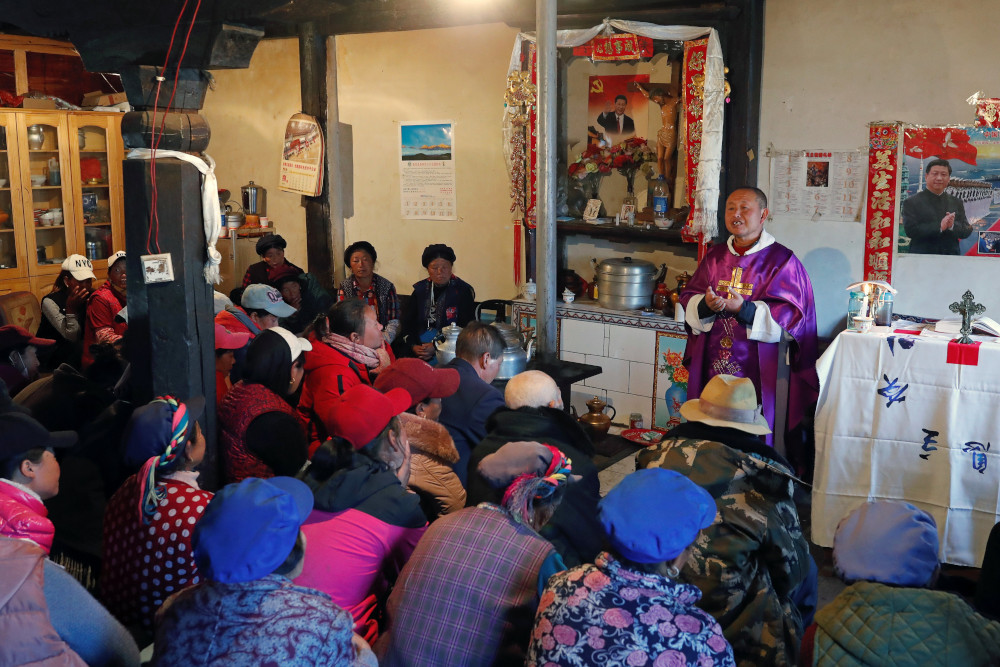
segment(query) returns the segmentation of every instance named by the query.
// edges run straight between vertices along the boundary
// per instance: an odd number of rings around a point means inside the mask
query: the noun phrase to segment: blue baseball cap
[[[837,574],[847,582],[871,581],[898,586],[921,587],[928,585],[938,567],[939,538],[936,523],[931,515],[909,503],[898,501],[879,500],[862,504],[841,521],[834,536],[833,551],[834,568]]]
[[[232,583],[251,581],[272,573],[284,562],[293,549],[302,524],[313,509],[313,494],[305,483],[290,477],[275,477],[270,479],[248,478],[238,483],[227,485],[213,497],[195,528],[192,541],[194,557],[201,574],[217,582]]]
[[[613,547],[619,554],[636,563],[657,563],[674,560],[696,539],[699,532],[713,523],[716,515],[716,503],[709,493],[683,475],[675,471],[661,468],[651,468],[637,471],[627,476],[599,502],[599,519]]]

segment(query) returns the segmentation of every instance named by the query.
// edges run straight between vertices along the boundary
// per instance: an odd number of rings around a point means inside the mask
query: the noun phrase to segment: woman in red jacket
[[[269,478],[276,475],[295,476],[307,459],[305,435],[295,412],[294,397],[303,379],[304,353],[312,349],[310,342],[295,336],[282,327],[273,327],[260,333],[248,347],[243,379],[232,388],[223,400],[218,412],[226,484],[238,482],[249,477]]]
[[[395,360],[382,335],[382,328],[373,309],[364,300],[348,299],[332,306],[326,317],[317,319],[308,335],[313,347],[305,356],[305,377],[302,394],[298,407],[299,418],[307,430],[310,457],[333,432],[329,419],[330,408],[338,397],[355,385],[372,385],[374,376]]]

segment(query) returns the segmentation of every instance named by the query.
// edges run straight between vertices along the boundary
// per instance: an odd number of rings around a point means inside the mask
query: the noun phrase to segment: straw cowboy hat
[[[730,375],[716,375],[706,384],[699,398],[686,401],[681,407],[680,414],[689,421],[695,421],[714,426],[734,428],[756,435],[770,434],[771,432],[757,399],[756,390],[751,380]]]

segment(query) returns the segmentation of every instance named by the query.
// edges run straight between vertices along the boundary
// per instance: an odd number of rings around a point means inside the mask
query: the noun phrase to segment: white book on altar
[[[984,316],[974,320],[972,326],[975,333],[981,333],[1000,337],[1000,323],[988,317]],[[962,319],[956,319],[951,318],[940,320],[934,324],[934,331],[949,334],[959,335],[962,323]]]

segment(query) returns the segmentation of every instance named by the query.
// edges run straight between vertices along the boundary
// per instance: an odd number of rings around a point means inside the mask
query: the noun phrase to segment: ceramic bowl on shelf
[[[7,184],[8,180],[4,178],[0,178],[0,188],[5,187]]]
[[[32,186],[37,187],[43,186],[45,184],[47,177],[44,175],[31,175],[30,179],[31,179]]]

